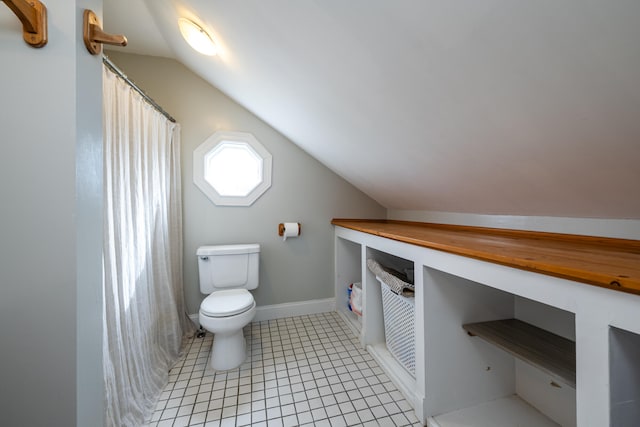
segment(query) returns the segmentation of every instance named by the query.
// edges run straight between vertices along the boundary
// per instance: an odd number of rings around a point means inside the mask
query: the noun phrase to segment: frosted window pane
[[[205,173],[205,178],[221,196],[233,196],[242,197],[246,196],[258,185],[262,182],[262,159],[245,143],[237,143],[228,141],[224,141],[206,156]]]

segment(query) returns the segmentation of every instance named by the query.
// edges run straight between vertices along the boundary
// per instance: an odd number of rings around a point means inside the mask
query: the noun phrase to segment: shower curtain
[[[104,67],[103,74],[104,118],[104,160],[105,204],[103,265],[104,277],[104,333],[103,348],[106,400],[105,426],[140,426],[151,413],[161,391],[168,379],[168,372],[179,356],[183,336],[194,329],[185,312],[182,284],[182,232],[180,166],[180,125],[171,122],[151,106],[123,80]]]

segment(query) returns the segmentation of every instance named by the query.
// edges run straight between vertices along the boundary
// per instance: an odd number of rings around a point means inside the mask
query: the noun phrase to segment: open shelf
[[[375,345],[382,344],[387,345],[387,338],[385,334],[385,318],[383,306],[383,299],[380,281],[376,278],[376,274],[365,266],[366,270],[366,309],[368,313],[365,320],[366,330],[365,345]],[[374,260],[386,268],[390,268],[404,274],[408,270],[413,270],[414,266],[413,261],[371,247],[367,247],[366,252],[366,258],[365,262],[370,259]],[[412,312],[410,320],[408,315],[405,321],[410,321],[412,327],[415,327],[415,316]]]
[[[517,319],[506,319],[502,320],[466,324],[462,326],[470,336],[477,336],[541,370],[556,379],[575,389],[576,385],[575,343],[572,341]]]
[[[559,427],[559,425],[534,408],[516,395],[490,401],[473,407],[470,407],[434,417],[428,420],[427,427],[476,427],[480,426],[503,427],[512,427],[516,425],[520,427]]]
[[[431,427],[475,427],[552,426],[575,427],[587,423],[595,426],[640,427],[640,333],[638,322],[640,297],[584,285],[580,282],[640,294],[629,268],[638,273],[639,242],[581,236],[571,236],[429,224],[415,224],[398,221],[363,221],[333,220],[336,226],[336,308],[360,338],[361,343],[408,398],[419,420]],[[399,271],[413,270],[416,286],[415,309],[416,365],[415,378],[408,374],[389,352],[385,337],[380,286],[365,262],[370,258]],[[361,319],[349,312],[346,303],[346,285],[361,280],[365,293],[364,315]],[[470,338],[468,332],[483,339]]]
[[[336,258],[335,262],[336,268],[335,284],[336,306],[336,310],[344,319],[349,327],[356,336],[360,338],[362,327],[362,321],[361,317],[349,309],[349,300],[347,290],[350,284],[362,281],[362,259],[361,255],[362,249],[362,245],[340,238],[336,238],[335,254]]]
[[[610,327],[609,333],[610,347],[610,408],[611,412],[609,424],[613,427],[634,427],[640,425],[640,367],[637,362],[640,358],[640,335],[626,330]]]
[[[433,417],[432,426],[448,427],[549,426],[576,427],[576,423],[575,317],[573,313],[505,291],[425,266],[423,270],[423,282],[433,286],[425,305],[426,335],[431,338],[426,347],[426,366],[428,405],[428,416]],[[504,396],[512,397],[503,401]],[[526,419],[532,422],[520,422]]]

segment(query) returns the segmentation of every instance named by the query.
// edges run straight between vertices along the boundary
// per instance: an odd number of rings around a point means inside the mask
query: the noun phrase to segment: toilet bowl
[[[199,314],[200,325],[206,330],[214,334],[214,338],[211,351],[210,366],[215,370],[227,370],[236,368],[243,363],[246,357],[246,342],[244,337],[243,328],[253,320],[256,312],[256,304],[252,295],[246,290],[240,289],[217,291],[211,294],[202,302]]]
[[[258,287],[259,244],[241,245],[204,246],[197,249],[200,285],[201,292],[209,295],[202,301],[199,312],[199,323],[206,330],[214,334],[210,358],[210,366],[216,371],[234,369],[241,365],[246,360],[246,343],[242,329],[253,320],[256,312],[256,304],[249,290]]]

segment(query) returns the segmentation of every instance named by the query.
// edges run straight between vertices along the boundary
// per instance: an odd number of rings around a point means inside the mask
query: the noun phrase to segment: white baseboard
[[[194,314],[189,314],[188,316],[195,326],[197,328],[200,326],[199,321],[199,314],[197,313],[192,313]]]
[[[335,311],[335,298],[312,300],[263,306],[258,306],[256,315],[253,321],[256,322],[296,316],[315,314]]]
[[[321,299],[279,304],[260,306],[257,307],[255,317],[252,322],[258,322],[290,317],[322,313],[335,311],[335,298],[329,298],[325,299]],[[189,314],[189,317],[197,327],[199,326],[198,313]]]

